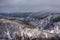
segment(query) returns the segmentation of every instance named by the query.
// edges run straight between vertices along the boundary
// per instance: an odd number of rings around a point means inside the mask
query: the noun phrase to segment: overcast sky
[[[60,0],[0,0],[0,12],[32,12],[43,11],[46,10],[44,11],[49,11],[60,12]]]

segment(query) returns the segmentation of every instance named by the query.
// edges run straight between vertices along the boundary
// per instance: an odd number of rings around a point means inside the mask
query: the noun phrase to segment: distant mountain
[[[0,15],[10,17],[14,17],[19,18],[24,17],[24,18],[30,15],[31,13],[32,12],[27,12],[25,13],[0,13]]]

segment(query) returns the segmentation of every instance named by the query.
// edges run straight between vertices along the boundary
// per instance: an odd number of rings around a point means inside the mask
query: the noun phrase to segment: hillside
[[[59,40],[60,39],[60,14],[58,13],[57,14],[49,14],[49,15],[45,15],[45,17],[42,17],[40,16],[41,18],[32,17],[32,15],[31,16],[29,16],[29,18],[27,17],[24,20],[20,20],[20,18],[17,18],[17,17],[15,18],[16,17],[0,16],[0,40]],[[39,13],[38,13],[39,14]],[[41,15],[41,14],[40,15]]]

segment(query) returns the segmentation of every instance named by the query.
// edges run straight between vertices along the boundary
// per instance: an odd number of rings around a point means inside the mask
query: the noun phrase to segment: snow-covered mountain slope
[[[2,18],[1,20],[0,18],[0,39],[2,40],[31,40],[37,38],[50,38],[55,37],[55,36],[60,34],[60,31],[58,31],[57,24],[56,27],[57,29],[55,30],[42,30],[38,28],[40,27],[36,26],[36,27],[30,24],[28,25],[21,21],[15,20],[11,20]],[[58,22],[58,24],[59,24],[59,23]],[[55,31],[56,31],[56,32],[55,33]],[[17,39],[17,38],[18,38],[19,39]],[[24,38],[25,39],[23,39],[23,38]]]
[[[35,13],[38,14],[36,16],[34,15],[35,16],[31,15],[28,19],[27,17],[27,22],[33,25],[41,28],[42,29],[48,29],[49,30],[54,28],[54,23],[60,22],[60,13],[54,13],[48,14],[50,13],[44,14],[40,14],[39,16],[39,13]],[[40,17],[38,18],[35,17]],[[33,16],[33,17],[32,18],[32,16]]]
[[[32,15],[31,15],[27,17],[23,20],[18,20],[20,19],[16,18],[12,17],[14,18],[10,17],[12,18],[8,17],[7,18],[3,16],[4,17],[0,17],[0,31],[1,29],[0,34],[0,39],[3,40],[1,39],[6,40],[31,40],[35,39],[36,40],[36,38],[40,39],[43,38],[41,39],[45,38],[49,39],[47,38],[51,39],[50,38],[58,39],[56,40],[60,39],[60,14],[59,13],[55,13],[47,14],[49,13],[45,14],[45,17],[44,14],[42,14],[38,13],[36,17],[32,17]],[[39,14],[40,18],[36,18]],[[42,17],[42,15],[43,15],[43,16]]]
[[[0,18],[0,40],[3,40],[1,39],[6,40],[13,40],[15,38],[13,37],[17,37],[15,36],[17,32],[18,34],[17,35],[22,37],[23,35],[23,31],[25,30],[25,31],[28,30],[29,27],[30,31],[32,29],[37,29],[32,25],[28,25],[24,24],[24,22],[16,20],[11,20],[2,18],[1,20]],[[26,30],[24,28],[28,28]]]

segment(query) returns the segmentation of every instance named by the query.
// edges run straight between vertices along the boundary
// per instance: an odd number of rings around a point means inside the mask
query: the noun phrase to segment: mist
[[[55,12],[60,12],[60,0],[0,0],[0,12],[7,12],[5,13],[9,12],[7,13],[14,12],[34,12],[45,11],[43,10],[48,11],[46,10],[50,11]]]

